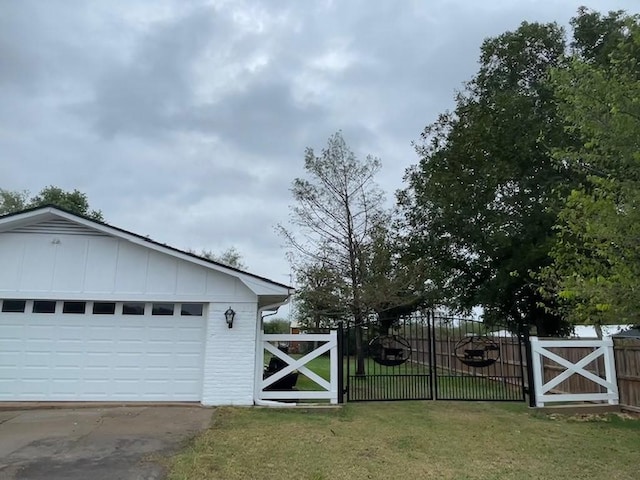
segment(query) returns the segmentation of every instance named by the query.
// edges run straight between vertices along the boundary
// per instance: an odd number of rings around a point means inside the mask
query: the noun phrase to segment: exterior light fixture
[[[230,306],[224,313],[225,320],[228,326],[228,328],[232,328],[233,324],[233,321],[236,313]]]

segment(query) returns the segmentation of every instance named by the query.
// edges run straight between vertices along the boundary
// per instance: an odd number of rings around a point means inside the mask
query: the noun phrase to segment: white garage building
[[[256,397],[257,379],[262,370],[256,363],[257,341],[260,337],[262,314],[286,303],[293,290],[288,286],[165,246],[138,235],[52,207],[48,206],[0,217],[0,402],[27,401],[191,401],[209,405],[252,405]],[[232,328],[228,327],[224,314],[230,309],[235,312]]]

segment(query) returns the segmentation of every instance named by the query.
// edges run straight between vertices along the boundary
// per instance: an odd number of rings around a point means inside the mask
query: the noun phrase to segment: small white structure
[[[252,405],[258,396],[262,366],[258,364],[257,352],[262,350],[262,314],[286,303],[293,292],[291,287],[165,246],[133,233],[49,206],[0,217],[0,401],[112,401],[123,402],[186,401],[212,405]],[[231,329],[224,315],[235,312]]]

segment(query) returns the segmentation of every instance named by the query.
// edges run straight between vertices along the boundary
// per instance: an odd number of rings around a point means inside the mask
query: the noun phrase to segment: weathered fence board
[[[614,352],[616,368],[617,373],[620,399],[620,404],[626,407],[640,411],[640,339],[632,338],[614,338]]]

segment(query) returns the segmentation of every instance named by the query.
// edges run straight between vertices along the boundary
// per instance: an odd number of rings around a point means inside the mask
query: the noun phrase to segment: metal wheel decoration
[[[394,335],[381,335],[376,337],[369,342],[369,354],[376,363],[386,366],[396,366],[405,363],[411,356],[412,350],[409,341],[400,336]]]
[[[485,367],[495,364],[500,357],[500,349],[498,344],[488,336],[470,336],[464,338],[457,342],[454,349],[456,358],[466,365],[474,367]]]

